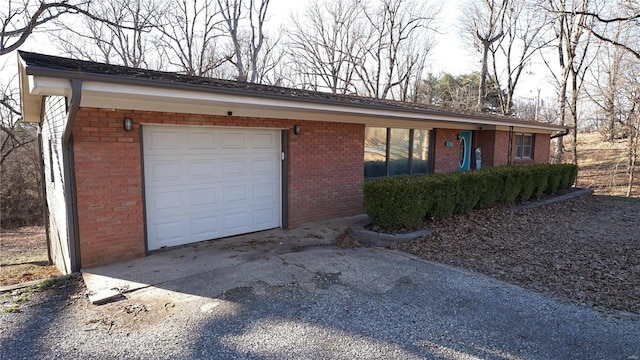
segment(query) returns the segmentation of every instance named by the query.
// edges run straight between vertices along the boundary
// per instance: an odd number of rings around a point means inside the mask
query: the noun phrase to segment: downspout
[[[75,180],[73,158],[73,145],[72,132],[75,122],[81,99],[82,81],[78,79],[71,79],[71,86],[72,90],[70,100],[68,104],[67,119],[66,127],[63,134],[62,140],[64,171],[64,181],[65,201],[67,216],[67,230],[69,242],[70,272],[75,272],[79,271],[81,266],[80,257],[80,247],[78,233],[78,218],[76,197]]]
[[[550,135],[550,140],[553,139],[566,136],[567,135],[570,133],[570,129],[568,127],[564,132],[552,135],[551,137]]]
[[[507,163],[508,165],[512,165],[513,159],[513,145],[514,127],[512,126],[509,127],[508,144],[508,159]]]

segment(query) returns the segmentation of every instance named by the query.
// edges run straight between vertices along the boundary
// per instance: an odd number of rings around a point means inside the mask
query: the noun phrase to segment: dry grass
[[[19,229],[2,231],[0,243],[0,285],[11,285],[61,275],[55,266],[48,265],[48,260],[44,228],[42,227],[24,227]]]
[[[628,178],[626,173],[627,169],[627,161],[626,139],[618,139],[613,142],[604,141],[602,136],[597,133],[586,134],[582,133],[578,137],[578,158],[580,170],[578,175],[577,186],[593,188],[596,194],[601,195],[622,196],[626,195]],[[632,196],[636,197],[640,197],[640,170],[632,188]]]

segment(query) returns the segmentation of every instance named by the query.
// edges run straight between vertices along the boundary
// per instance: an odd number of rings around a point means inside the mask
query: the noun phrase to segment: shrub
[[[548,184],[547,188],[545,192],[547,194],[552,194],[558,191],[563,176],[563,172],[562,168],[559,168],[555,166],[549,164],[547,165],[548,171]]]
[[[415,230],[421,227],[424,219],[442,219],[457,213],[465,213],[477,208],[487,208],[499,203],[510,205],[517,201],[527,201],[532,198],[540,198],[543,194],[552,192],[558,188],[564,189],[572,185],[577,174],[577,167],[569,164],[556,165],[544,164],[536,164],[525,166],[507,166],[483,169],[478,171],[428,175],[414,177],[408,176],[378,179],[366,182],[364,187],[365,205],[367,213],[372,223],[385,231]]]
[[[556,165],[561,173],[561,178],[559,186],[559,190],[564,190],[570,188],[575,182],[577,177],[578,167],[572,164],[560,164]]]
[[[476,172],[478,181],[481,183],[481,191],[477,206],[479,208],[488,208],[492,207],[500,201],[502,195],[502,191],[504,187],[504,180],[499,172],[488,170],[492,168],[484,168],[481,170]]]
[[[418,181],[413,180],[410,176],[398,178],[387,178],[366,182],[364,187],[365,205],[366,211],[372,223],[386,231],[409,230],[414,230],[421,227],[426,213],[426,203],[422,194],[423,189]]]

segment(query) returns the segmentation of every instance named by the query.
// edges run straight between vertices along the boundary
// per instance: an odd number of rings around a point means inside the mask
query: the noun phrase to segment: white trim
[[[309,101],[269,98],[252,95],[238,95],[192,90],[170,89],[159,87],[130,85],[93,81],[83,81],[81,107],[113,108],[129,110],[156,111],[180,113],[226,115],[229,110],[236,116],[356,123],[377,126],[425,129],[432,128],[446,128],[474,130],[513,126],[528,131],[551,133],[557,130],[540,123],[524,124],[520,122],[509,122],[508,120],[476,119],[462,115],[458,116],[454,115],[433,113],[423,113],[398,109],[384,109],[361,107],[354,105],[328,104]],[[28,75],[28,93],[32,95],[68,95],[71,90],[70,80],[39,76]],[[21,78],[26,76],[22,69]]]

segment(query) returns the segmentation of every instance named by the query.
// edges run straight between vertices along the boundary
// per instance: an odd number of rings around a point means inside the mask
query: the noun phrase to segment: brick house
[[[46,206],[47,235],[55,263],[65,273],[147,255],[156,249],[273,228],[285,228],[317,220],[363,213],[363,181],[374,177],[466,170],[481,166],[548,162],[550,137],[566,128],[482,113],[456,112],[445,108],[165,73],[21,52],[19,54],[19,71],[24,121],[38,123]]]

